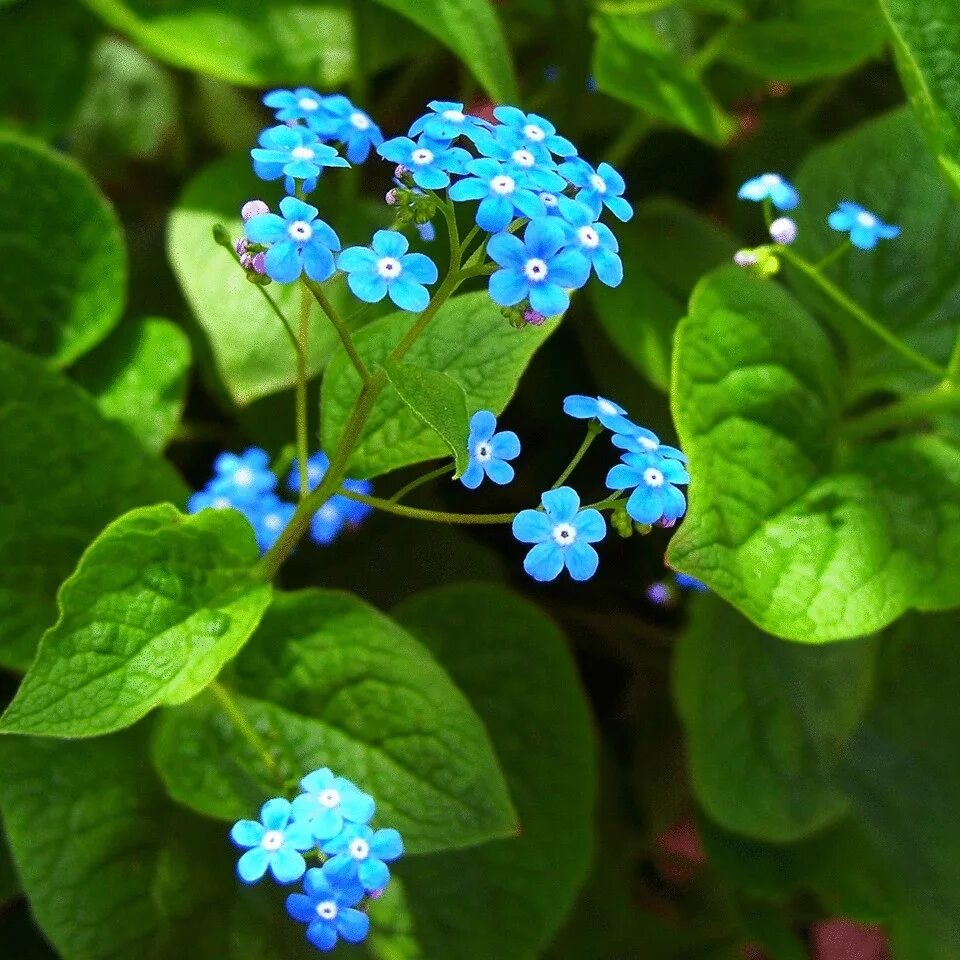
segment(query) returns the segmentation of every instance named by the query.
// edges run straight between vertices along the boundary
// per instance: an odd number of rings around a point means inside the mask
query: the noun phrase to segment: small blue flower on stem
[[[595,218],[599,217],[604,206],[620,220],[624,222],[629,221],[633,215],[633,209],[623,196],[625,189],[625,182],[620,174],[609,164],[605,162],[600,163],[596,170],[588,163],[581,158],[575,158],[560,165],[559,170],[567,179],[570,184],[578,188],[576,200],[589,208]]]
[[[682,517],[686,509],[686,501],[683,494],[674,484],[684,484],[689,482],[689,475],[678,460],[664,459],[654,454],[639,454],[629,453],[624,455],[623,462],[613,467],[606,478],[607,488],[614,490],[634,489],[626,505],[629,516],[638,523],[649,524],[665,521],[672,524]]]
[[[555,126],[545,118],[534,113],[527,114],[513,106],[499,106],[494,111],[495,118],[508,128],[518,144],[537,149],[544,149],[555,155],[566,158],[577,155],[577,149],[571,141],[557,134]]]
[[[586,581],[595,574],[599,561],[598,554],[591,544],[603,540],[606,534],[606,523],[601,513],[591,508],[580,511],[580,498],[570,486],[545,492],[541,497],[544,511],[528,509],[520,512],[514,519],[512,528],[514,537],[522,543],[536,544],[528,553],[524,561],[524,570],[539,582],[553,581],[565,567],[574,581]]]
[[[472,175],[455,183],[449,188],[448,196],[455,201],[480,200],[475,219],[478,226],[487,231],[494,233],[504,230],[517,215],[531,219],[546,216],[547,210],[542,200],[529,187],[525,186],[526,176],[518,177],[510,175],[499,161],[489,158],[481,158],[468,162],[466,171]]]
[[[569,307],[569,296],[566,291],[584,286],[590,274],[590,262],[576,250],[564,249],[567,239],[565,229],[556,218],[544,217],[529,222],[525,230],[523,242],[513,234],[501,233],[490,238],[487,249],[489,257],[502,268],[490,277],[489,289],[492,299],[501,306],[513,306],[528,298],[534,310],[546,317],[558,315]]]
[[[312,868],[304,875],[304,894],[289,894],[286,901],[286,909],[291,918],[307,925],[306,939],[319,950],[325,952],[333,949],[341,937],[349,943],[361,943],[369,933],[370,921],[367,914],[355,908],[364,895],[364,889],[358,880],[346,880],[336,876],[328,863],[321,868]]]
[[[295,180],[303,180],[306,193],[314,190],[323,167],[350,167],[349,162],[340,156],[334,148],[320,142],[316,133],[304,127],[282,125],[264,130],[259,139],[260,147],[251,150],[255,173],[263,180],[275,180],[285,176],[286,193],[293,194],[296,190]]]
[[[468,468],[460,478],[461,483],[469,489],[477,489],[485,476],[498,485],[507,485],[513,480],[515,473],[513,467],[506,461],[515,459],[520,453],[521,448],[519,439],[516,433],[512,431],[496,432],[497,420],[492,412],[483,410],[474,414],[470,421],[470,428],[467,445],[470,462]]]
[[[612,401],[602,397],[590,397],[582,395],[570,395],[564,399],[563,409],[566,414],[577,419],[596,419],[606,428],[622,434],[631,433],[638,428],[629,420],[625,409]]]
[[[288,283],[298,279],[303,271],[314,281],[323,282],[335,273],[333,251],[340,251],[340,241],[334,230],[326,223],[318,218],[318,209],[294,197],[287,197],[280,201],[281,216],[270,213],[253,217],[245,223],[245,234],[249,241],[270,246],[265,256],[264,264],[267,275],[277,282]]]
[[[434,140],[451,142],[461,135],[472,139],[477,132],[487,130],[490,126],[484,119],[464,113],[464,103],[434,100],[427,104],[431,112],[417,119],[410,128],[407,135],[412,138],[423,133]]]
[[[613,233],[605,224],[595,221],[592,211],[578,201],[563,205],[562,214],[565,220],[570,226],[570,242],[590,263],[599,280],[609,287],[616,287],[622,282],[624,273],[622,261],[618,255],[619,244]]]
[[[687,457],[683,452],[673,446],[662,444],[656,434],[647,429],[631,424],[632,429],[628,432],[619,432],[614,434],[611,439],[614,446],[632,453],[656,454],[664,458],[678,460],[683,463],[687,463]]]
[[[542,148],[536,149],[525,143],[518,143],[508,127],[494,127],[492,132],[481,132],[475,138],[476,147],[483,157],[494,159],[504,163],[504,172],[534,189],[542,191],[560,192],[566,187],[566,181],[557,171],[557,164],[548,151]]]
[[[367,893],[381,890],[389,882],[390,872],[387,863],[394,861],[403,855],[403,843],[399,832],[394,829],[382,829],[375,831],[366,824],[347,824],[341,833],[323,844],[322,851],[333,858],[329,862],[329,876],[346,879],[358,878]]]
[[[293,504],[281,500],[275,495],[271,493],[264,495],[254,503],[245,508],[244,512],[252,526],[261,551],[265,552],[273,547],[291,520],[295,512],[295,508]]]
[[[259,881],[269,868],[278,883],[289,884],[302,877],[306,869],[306,864],[301,852],[312,849],[315,845],[310,826],[291,819],[291,804],[284,798],[275,798],[266,802],[261,809],[261,821],[241,820],[234,824],[229,835],[237,847],[246,850],[237,863],[237,873],[242,881],[249,884]]]
[[[206,489],[215,496],[223,496],[239,504],[249,504],[275,489],[277,481],[275,476],[269,468],[269,456],[265,450],[252,446],[239,455],[227,452],[220,454],[214,462],[214,476]]]
[[[310,538],[319,545],[326,546],[334,541],[345,526],[359,526],[373,510],[368,505],[355,501],[336,493],[311,517]],[[325,452],[319,451],[309,457],[307,463],[308,488],[311,492],[320,484],[329,466],[329,460]],[[372,492],[372,484],[367,480],[345,479],[342,488],[368,495]],[[287,486],[294,493],[300,492],[299,461],[295,458],[287,479]]]
[[[347,97],[338,94],[325,98],[322,113],[313,114],[307,121],[309,126],[325,141],[337,141],[345,145],[348,160],[354,164],[360,164],[366,161],[372,148],[381,145],[384,139],[381,130],[365,112],[357,108]]]
[[[263,104],[277,111],[275,116],[278,121],[285,123],[290,121],[303,120],[308,122],[313,117],[323,112],[324,102],[326,98],[313,89],[303,87],[292,90],[280,89],[268,92],[263,98]]]
[[[423,189],[437,190],[450,185],[450,173],[463,174],[471,157],[467,151],[427,137],[423,136],[416,142],[407,137],[397,137],[382,143],[376,150],[384,158],[407,168],[414,182]]]
[[[741,186],[738,192],[738,198],[758,202],[769,199],[778,210],[787,211],[795,209],[799,204],[800,200],[799,193],[788,181],[779,174],[771,173],[766,173],[750,179]]]
[[[838,209],[829,215],[828,222],[830,227],[836,231],[849,233],[851,243],[860,250],[869,250],[874,249],[880,239],[894,239],[902,233],[899,227],[885,224],[875,215],[861,206],[851,202],[844,201],[839,203]]]
[[[407,252],[410,244],[403,235],[395,231],[381,230],[375,233],[371,247],[352,247],[343,251],[338,260],[338,267],[346,272],[349,287],[358,298],[368,303],[378,302],[388,295],[395,305],[410,312],[420,312],[427,308],[431,297],[424,284],[434,284],[438,278],[438,272],[434,262],[424,254]]]
[[[367,823],[376,811],[374,798],[363,792],[347,779],[336,776],[326,767],[306,775],[299,784],[304,792],[294,799],[292,806],[293,815],[297,820],[309,823],[315,839],[321,842],[331,839],[342,831],[346,822]]]

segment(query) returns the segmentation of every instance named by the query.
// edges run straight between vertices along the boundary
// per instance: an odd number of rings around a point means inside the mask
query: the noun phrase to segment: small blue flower
[[[564,399],[563,409],[566,414],[577,419],[597,419],[606,428],[622,434],[632,434],[634,430],[638,429],[627,417],[626,410],[612,401],[602,397],[590,397],[582,395],[570,395]]]
[[[384,140],[381,130],[365,112],[357,108],[347,97],[338,94],[324,98],[323,110],[307,118],[308,125],[323,141],[336,141],[345,145],[348,162],[360,165],[366,161],[372,148],[379,146]]]
[[[422,241],[426,243],[432,243],[436,238],[436,230],[433,223],[429,221],[425,223],[416,223],[415,227]]]
[[[267,93],[263,98],[263,103],[267,106],[276,110],[275,118],[282,123],[299,120],[309,122],[312,117],[323,113],[324,102],[326,98],[311,88],[302,87],[291,90],[279,89]]]
[[[525,230],[523,242],[513,234],[499,233],[489,240],[487,251],[491,259],[502,268],[490,277],[489,289],[492,299],[501,306],[513,306],[528,298],[533,309],[545,317],[558,315],[569,307],[568,290],[583,287],[590,274],[590,262],[576,250],[564,249],[567,239],[565,229],[556,218],[544,217],[529,222]]]
[[[274,490],[277,483],[275,475],[269,468],[269,457],[265,450],[252,446],[239,455],[227,452],[220,454],[214,462],[214,475],[206,489],[215,496],[222,496],[237,504],[250,504]]]
[[[517,144],[536,149],[544,149],[557,156],[565,158],[577,155],[577,149],[570,140],[556,134],[556,128],[550,121],[536,114],[526,114],[514,106],[499,106],[494,111],[494,115],[513,135]]]
[[[476,489],[486,476],[497,485],[508,485],[513,480],[515,473],[513,467],[506,461],[515,459],[520,453],[521,448],[518,436],[512,431],[496,432],[497,420],[492,412],[483,410],[474,414],[470,421],[470,428],[467,446],[470,462],[468,467],[460,479],[461,483],[469,489]]]
[[[461,135],[471,138],[479,131],[483,131],[489,128],[489,123],[481,118],[464,113],[464,103],[441,101],[430,101],[428,105],[430,112],[415,121],[408,132],[408,136],[412,138],[423,133],[437,141],[452,141]]]
[[[262,131],[258,141],[260,146],[251,150],[255,172],[260,179],[271,180],[285,178],[286,193],[293,194],[296,189],[296,180],[303,180],[306,193],[314,190],[323,167],[350,167],[349,162],[340,156],[334,148],[320,142],[316,133],[304,127],[282,125]]]
[[[570,226],[570,242],[590,263],[599,280],[609,287],[616,287],[622,282],[624,273],[622,261],[618,255],[619,244],[613,233],[605,224],[595,221],[592,211],[584,205],[576,202],[563,205],[562,214],[565,220]]]
[[[205,488],[192,494],[187,501],[187,513],[195,514],[205,509],[231,509],[244,510],[244,503],[229,494],[212,490],[209,484]]]
[[[624,222],[629,221],[633,215],[632,206],[624,199],[625,183],[621,175],[609,164],[605,162],[600,163],[596,170],[588,163],[581,158],[575,158],[560,165],[559,170],[567,179],[570,184],[578,188],[576,200],[589,208],[596,219],[600,217],[604,205],[620,220]]]
[[[311,517],[310,538],[319,545],[327,546],[337,538],[345,526],[359,526],[373,510],[370,506],[350,499],[336,493]],[[319,451],[309,457],[307,463],[308,487],[312,492],[323,479],[329,466],[329,459],[325,453]],[[372,484],[367,480],[345,479],[342,488],[368,495],[372,492]],[[287,486],[294,493],[300,492],[299,461],[295,458],[287,479]]]
[[[899,236],[901,231],[899,227],[885,224],[875,215],[861,206],[851,202],[844,201],[839,203],[838,209],[829,215],[828,222],[830,227],[836,231],[849,233],[851,242],[857,249],[870,250],[876,246],[879,239],[893,239]]]
[[[388,295],[395,305],[404,310],[417,313],[427,308],[431,296],[424,285],[437,282],[438,272],[434,262],[424,254],[407,252],[409,243],[403,235],[395,231],[381,230],[375,233],[371,247],[352,247],[343,251],[338,260],[338,267],[346,272],[349,287],[358,298],[368,303],[378,302]]]
[[[475,144],[482,156],[500,161],[504,164],[504,172],[531,188],[542,191],[560,192],[566,187],[566,181],[557,171],[557,163],[545,148],[537,148],[525,143],[518,143],[510,128],[501,126],[493,128],[492,132],[480,132],[475,137]]]
[[[738,192],[738,198],[758,202],[769,198],[778,210],[787,211],[795,209],[799,204],[800,200],[799,193],[788,181],[779,174],[771,173],[766,173],[750,179],[741,186]]]
[[[631,424],[631,429],[627,432],[619,432],[614,434],[611,439],[614,446],[632,453],[656,454],[664,458],[678,460],[683,463],[688,462],[685,454],[677,448],[661,443],[658,436],[650,430]]]
[[[708,586],[697,579],[689,575],[682,573],[674,573],[674,579],[676,584],[681,590],[696,592],[708,592]]]
[[[322,845],[322,851],[333,858],[329,861],[330,876],[345,879],[357,877],[367,893],[382,890],[391,878],[387,864],[399,858],[404,852],[402,839],[398,831],[391,829],[380,829],[376,831],[364,824],[347,824],[340,834]]]
[[[478,226],[489,232],[494,233],[504,230],[517,215],[531,219],[548,215],[545,204],[531,189],[525,186],[526,173],[520,177],[512,176],[500,161],[489,158],[481,158],[468,162],[466,171],[472,175],[453,184],[447,194],[454,201],[480,200],[475,219]]]
[[[634,489],[627,502],[626,509],[631,518],[641,524],[652,524],[662,521],[674,524],[686,511],[686,501],[683,494],[674,484],[684,484],[689,482],[689,475],[678,460],[664,459],[654,454],[639,454],[629,453],[624,455],[623,462],[613,467],[606,478],[607,488],[614,490]]]
[[[312,868],[304,875],[304,894],[289,894],[286,901],[286,909],[291,918],[307,925],[306,938],[317,949],[324,952],[331,950],[335,947],[339,938],[354,944],[362,942],[369,932],[370,922],[367,914],[354,908],[364,896],[364,890],[359,881],[337,877],[328,862],[321,868]]]
[[[580,510],[580,499],[576,492],[568,486],[545,492],[542,496],[543,511],[529,509],[520,512],[513,521],[513,535],[522,543],[536,544],[528,553],[524,561],[524,570],[539,582],[553,581],[565,567],[574,581],[586,581],[595,574],[599,561],[598,554],[591,544],[602,540],[606,534],[606,523],[602,515],[595,509]]]
[[[423,189],[437,190],[450,185],[450,173],[463,174],[471,155],[464,149],[450,146],[446,143],[421,136],[417,143],[406,137],[397,137],[383,143],[377,148],[377,152],[383,157],[408,169],[414,182]]]
[[[304,792],[294,799],[292,806],[293,818],[309,823],[316,841],[324,842],[336,836],[343,830],[345,822],[368,823],[375,811],[374,798],[363,792],[347,779],[335,776],[327,767],[306,775],[299,784]]]
[[[301,852],[313,849],[315,845],[310,826],[291,819],[292,808],[290,802],[282,798],[275,798],[266,802],[261,809],[261,821],[241,820],[234,824],[229,835],[237,847],[246,850],[237,863],[237,873],[242,881],[249,884],[259,881],[269,868],[278,883],[289,884],[302,877],[306,869],[306,864]]]
[[[291,520],[295,512],[295,505],[281,500],[272,493],[264,495],[253,504],[249,505],[244,511],[253,528],[260,550],[266,552],[273,547]]]
[[[270,246],[265,255],[265,270],[270,278],[282,284],[297,280],[303,271],[314,281],[321,282],[332,276],[335,271],[333,252],[341,249],[340,241],[334,230],[326,223],[318,218],[318,209],[294,197],[287,197],[280,201],[281,216],[270,213],[253,217],[245,223],[245,234],[249,241]]]

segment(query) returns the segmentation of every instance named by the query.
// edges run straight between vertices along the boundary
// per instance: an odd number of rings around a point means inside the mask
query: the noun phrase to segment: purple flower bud
[[[261,275],[266,275],[265,260],[265,252],[259,252],[252,258],[252,269],[257,273]]]
[[[384,895],[385,889],[381,888],[382,889],[375,890],[368,893],[368,898],[371,900],[375,900],[379,899]]]
[[[241,212],[242,219],[246,221],[256,216],[271,212],[268,205],[263,200],[255,199],[246,202],[242,207]]]
[[[394,177],[398,180],[402,181],[409,172],[408,168],[401,164],[396,167],[394,173]]]
[[[677,520],[675,519],[668,519],[664,517],[657,521],[656,525],[664,529],[670,529],[676,526]]]
[[[385,194],[385,200],[388,205],[393,206],[399,202],[399,196],[396,188],[392,188]]]
[[[254,255],[246,252],[240,255],[240,264],[245,270],[249,270],[253,268]]]
[[[529,307],[528,309],[524,310],[523,317],[524,321],[529,325],[540,326],[545,322],[546,318],[545,316]]]
[[[242,237],[235,242],[235,249],[238,255],[242,258],[247,252],[248,241]]]
[[[748,268],[756,265],[758,260],[755,254],[749,250],[744,249],[738,251],[734,256],[733,261],[736,265],[742,268]]]
[[[782,217],[775,220],[770,227],[770,236],[776,243],[784,245],[789,245],[793,243],[797,236],[798,230],[796,222],[788,217]]]
[[[664,582],[657,582],[652,584],[647,588],[646,593],[647,598],[652,604],[662,607],[669,606],[673,599],[669,585]]]

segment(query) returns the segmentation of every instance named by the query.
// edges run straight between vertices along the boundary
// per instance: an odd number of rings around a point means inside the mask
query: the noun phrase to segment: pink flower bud
[[[265,252],[259,252],[252,258],[252,269],[257,273],[261,275],[266,275],[265,262]]]
[[[408,168],[401,164],[396,167],[394,173],[394,177],[399,180],[402,180],[409,172]]]
[[[747,268],[756,265],[758,261],[757,257],[751,250],[740,250],[734,255],[733,262],[738,266],[742,268]]]
[[[546,319],[545,316],[529,307],[523,314],[523,319],[527,324],[535,326],[542,326]]]
[[[251,254],[245,252],[240,255],[240,264],[245,270],[249,270],[253,268],[254,256]]]
[[[244,204],[241,210],[241,218],[246,221],[256,216],[270,212],[269,207],[264,201],[257,199],[248,201]]]
[[[385,194],[385,200],[388,205],[393,206],[397,204],[399,200],[398,192],[396,188],[392,188]]]
[[[797,225],[794,220],[788,217],[782,217],[773,221],[770,227],[770,236],[777,244],[787,245],[791,244],[795,241],[798,231]]]

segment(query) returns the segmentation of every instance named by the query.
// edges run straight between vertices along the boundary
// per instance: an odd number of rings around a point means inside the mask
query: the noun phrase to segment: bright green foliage
[[[599,89],[657,119],[679,126],[708,141],[721,144],[728,140],[733,130],[733,123],[714,99],[694,68],[684,63],[650,24],[640,19],[609,16],[597,17],[595,25],[597,32],[594,69]]]
[[[880,0],[880,7],[887,21],[902,81],[931,148],[944,175],[960,197],[960,90],[956,78],[956,66],[960,53],[960,7],[951,0]]]
[[[190,343],[179,327],[167,320],[149,317],[137,324],[124,325],[113,333],[101,346],[81,360],[71,371],[72,377],[94,396],[103,415],[126,425],[141,441],[147,449],[159,452],[166,446],[177,426],[183,409],[190,361]]]
[[[469,414],[485,408],[499,414],[510,400],[519,379],[536,350],[553,331],[558,321],[550,321],[542,326],[513,330],[485,291],[456,297],[441,308],[425,333],[404,359],[410,363],[447,374],[465,389]],[[350,462],[349,475],[370,478],[397,468],[443,456],[449,451],[446,443],[404,404],[394,390],[388,390],[379,397]],[[335,450],[338,438],[359,391],[361,381],[342,348],[334,356],[324,379],[321,400],[321,438],[325,450]],[[370,369],[383,362],[413,321],[409,313],[394,313],[359,331],[355,338],[357,347]]]
[[[769,632],[790,639],[814,643],[861,636],[885,626],[909,609],[936,610],[960,604],[960,569],[949,560],[960,548],[960,505],[954,492],[960,480],[960,449],[933,435],[904,436],[851,451],[838,444],[838,404],[843,382],[826,335],[800,305],[773,283],[747,279],[732,267],[708,276],[695,291],[689,315],[678,328],[674,374],[675,417],[683,447],[696,467],[690,489],[690,514],[669,546],[670,563],[702,580]]]
[[[57,617],[55,598],[58,587],[76,565],[83,550],[114,517],[134,507],[162,500],[184,501],[187,491],[171,467],[146,452],[123,426],[106,421],[86,393],[63,377],[46,369],[38,359],[0,344],[0,462],[16,467],[5,471],[0,489],[0,566],[4,571],[0,587],[0,663],[23,669],[31,662],[39,636]]]
[[[427,645],[475,705],[490,732],[520,814],[520,835],[465,852],[420,858],[405,865],[402,874],[406,914],[394,914],[391,922],[374,913],[373,953],[384,960],[453,957],[463,960],[534,960],[553,936],[587,872],[591,851],[595,769],[594,746],[589,717],[571,659],[555,626],[537,609],[503,588],[474,585],[453,585],[420,595],[400,606],[397,618]],[[392,893],[378,907],[399,909],[400,893]]]
[[[361,785],[378,799],[378,821],[401,829],[408,851],[422,853],[466,846],[515,832],[516,816],[482,722],[428,651],[389,619],[349,594],[316,590],[278,595],[256,635],[225,677],[231,710],[242,718],[242,724],[229,722],[220,702],[209,695],[163,716],[154,746],[154,759],[173,798],[205,814],[228,820],[242,816],[313,769],[327,765]],[[247,724],[256,733],[257,747],[248,740]]]
[[[41,639],[38,654],[12,703],[0,719],[0,732],[68,737],[96,736],[129,726],[159,704],[181,704],[203,689],[248,639],[270,601],[271,587],[256,578],[253,569],[258,553],[249,523],[235,511],[205,511],[188,518],[167,504],[133,510],[110,525],[85,553],[75,573],[65,582],[58,596],[61,618]]]
[[[64,366],[100,342],[118,320],[123,306],[126,271],[124,248],[119,226],[110,207],[90,179],[76,166],[39,143],[11,134],[0,133],[0,196],[5,197],[0,209],[0,338]]]
[[[613,289],[599,284],[591,285],[590,292],[601,325],[625,358],[663,392],[669,391],[673,342],[676,326],[685,313],[690,293],[703,274],[729,259],[736,248],[736,239],[680,203],[667,199],[657,199],[639,205],[631,222],[617,228],[621,256],[627,266],[623,283]]]

